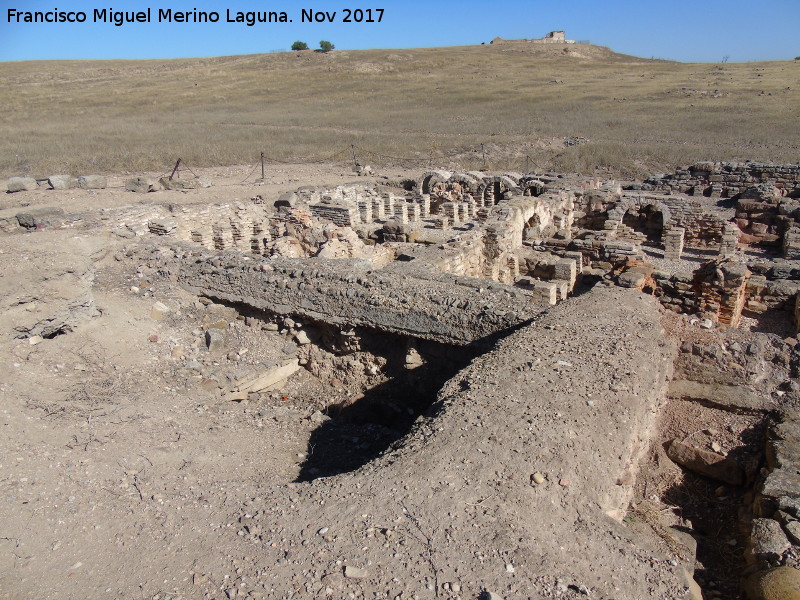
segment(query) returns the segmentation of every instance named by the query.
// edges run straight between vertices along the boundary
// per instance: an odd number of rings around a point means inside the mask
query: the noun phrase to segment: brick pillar
[[[508,255],[507,264],[510,273],[511,281],[515,281],[519,276],[519,262],[517,257],[513,255],[509,256]]]
[[[675,227],[665,232],[663,237],[664,247],[665,247],[664,258],[676,260],[680,259],[683,251],[685,235],[685,228],[679,227]]]
[[[372,198],[373,216],[381,221],[385,220],[384,202],[382,198]]]
[[[422,218],[428,218],[430,215],[430,194],[425,194],[420,196],[420,200],[421,212]]]
[[[473,197],[468,195],[467,198],[466,203],[468,218],[471,219],[475,219],[477,212],[477,206],[475,201]]]
[[[224,222],[212,225],[213,243],[214,248],[218,250],[223,250],[231,248],[233,246],[234,240],[233,233],[230,226]]]
[[[736,225],[732,223],[725,223],[723,227],[719,255],[723,256],[734,255],[738,243],[740,231]]]
[[[800,228],[792,227],[784,234],[783,245],[783,256],[788,260],[796,260],[800,259]]]
[[[386,215],[392,215],[394,211],[394,206],[393,199],[390,193],[386,193],[382,195],[382,199],[384,204],[384,210]]]
[[[395,201],[394,208],[394,215],[395,219],[404,225],[408,223],[408,206],[405,200],[401,199]]]
[[[371,223],[373,220],[372,212],[373,208],[372,203],[370,199],[360,200],[358,202],[359,211],[361,218],[362,222],[367,223]]]
[[[567,281],[570,291],[574,288],[577,278],[577,268],[576,261],[571,258],[562,258],[555,263],[553,273],[554,279]]]

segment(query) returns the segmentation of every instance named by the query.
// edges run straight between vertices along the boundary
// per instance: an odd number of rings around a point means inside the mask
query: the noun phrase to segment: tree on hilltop
[[[323,40],[319,42],[320,48],[322,52],[326,53],[334,49],[336,47],[331,42],[324,40]]]
[[[301,41],[295,41],[291,46],[291,50],[295,51],[306,50],[308,49],[308,45],[305,42]]]

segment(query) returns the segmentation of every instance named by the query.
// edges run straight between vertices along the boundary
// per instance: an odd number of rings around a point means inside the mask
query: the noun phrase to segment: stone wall
[[[310,211],[313,216],[319,219],[331,221],[336,225],[342,227],[352,227],[361,222],[360,214],[357,208],[341,203],[319,203],[310,205]]]
[[[636,207],[646,207],[651,206],[662,213],[665,233],[673,228],[684,228],[684,247],[696,248],[718,247],[721,241],[724,224],[727,219],[724,215],[712,213],[698,201],[686,196],[675,195],[665,196],[650,194],[624,194],[618,205],[609,211],[609,220],[621,221],[625,212]]]
[[[782,195],[797,195],[800,191],[800,164],[791,164],[783,165],[747,162],[743,163],[700,162],[690,166],[679,168],[673,173],[654,176],[645,181],[656,189],[670,193],[677,192],[690,195],[728,198],[738,195],[754,184],[770,183],[780,190]]]
[[[302,317],[316,321],[345,326],[365,326],[383,331],[458,345],[480,344],[494,334],[524,323],[541,311],[531,300],[531,295],[523,290],[502,284],[429,272],[414,267],[412,263],[395,262],[380,270],[374,270],[369,262],[360,260],[288,259],[274,257],[269,260],[257,261],[235,252],[223,254],[202,252],[193,247],[173,242],[175,254],[188,256],[176,262],[176,276],[179,282],[194,292],[215,299],[239,304],[281,315]]]

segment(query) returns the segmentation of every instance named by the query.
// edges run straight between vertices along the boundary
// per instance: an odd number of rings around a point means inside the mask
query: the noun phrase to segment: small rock
[[[562,487],[568,487],[570,483],[569,479],[563,478],[559,480],[559,485]]]
[[[537,485],[539,485],[545,482],[545,478],[541,473],[537,472],[531,476],[531,480]]]
[[[800,571],[785,565],[772,570],[756,573],[749,578],[744,586],[749,600],[800,600]]]
[[[163,321],[170,309],[166,305],[160,302],[156,302],[151,309],[151,319],[158,321]]]
[[[304,345],[309,344],[311,340],[309,338],[306,332],[300,329],[294,336],[295,341],[300,345]]]
[[[149,342],[153,343],[157,343],[159,340],[159,336],[155,335],[150,335],[148,338]]]
[[[493,592],[488,591],[484,591],[479,595],[479,600],[504,600],[503,597]]]
[[[722,482],[737,486],[742,484],[743,476],[741,467],[733,460],[724,456],[705,450],[695,448],[683,443],[676,439],[670,445],[666,455],[674,462],[700,474]]]
[[[366,569],[347,565],[344,569],[344,577],[351,579],[365,579],[368,575]]]
[[[28,338],[30,346],[36,345],[42,342],[43,338],[39,335],[35,335]]]
[[[224,348],[224,337],[222,333],[218,330],[214,329],[210,329],[205,332],[205,337],[206,345],[209,351],[213,352],[218,351]]]
[[[779,523],[775,520],[764,518],[757,518],[753,520],[751,534],[746,553],[746,558],[749,564],[771,565],[781,560],[784,552],[789,549],[791,545]]]
[[[711,448],[714,452],[719,453],[721,452],[721,445],[716,442],[712,442],[711,444]]]
[[[324,535],[329,531],[329,527],[323,527],[317,531],[318,535]]]
[[[122,238],[128,239],[132,238],[136,236],[135,232],[127,228],[122,227],[112,230],[112,234]]]
[[[702,319],[699,324],[700,327],[706,329],[710,329],[714,328],[714,322],[709,319]]]
[[[621,287],[630,288],[642,288],[645,282],[646,278],[643,273],[632,271],[628,271],[618,276],[618,283]]]
[[[785,524],[784,528],[789,538],[793,544],[800,545],[800,522],[796,521],[790,521]]]

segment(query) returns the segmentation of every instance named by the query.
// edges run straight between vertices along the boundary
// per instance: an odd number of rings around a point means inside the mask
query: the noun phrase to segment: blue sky
[[[553,29],[565,29],[569,39],[587,40],[627,54],[685,61],[717,62],[727,55],[730,61],[785,60],[800,55],[800,38],[796,32],[800,21],[800,0],[780,0],[757,2],[746,0],[669,1],[589,0],[396,1],[392,0],[309,0],[295,3],[287,0],[191,0],[151,2],[0,0],[0,60],[104,58],[161,58],[261,53],[288,49],[296,39],[316,48],[321,39],[332,41],[338,49],[395,48],[481,44],[497,36],[509,39],[541,37]],[[8,21],[8,9],[20,11],[83,11],[88,15],[85,23],[26,24]],[[140,11],[152,8],[152,22],[128,24],[116,28],[112,23],[91,23],[94,9],[112,9],[116,11]],[[294,22],[247,25],[225,22],[227,11],[285,11]],[[158,9],[218,12],[221,20],[215,24],[157,23]],[[384,8],[382,23],[343,23],[344,9]],[[336,13],[335,23],[301,23],[301,9]]]

